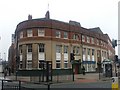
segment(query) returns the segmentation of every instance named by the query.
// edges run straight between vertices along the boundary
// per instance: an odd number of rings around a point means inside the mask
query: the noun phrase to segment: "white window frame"
[[[74,40],[79,40],[79,35],[78,34],[74,34],[72,38]]]
[[[91,37],[87,36],[87,43],[90,43],[90,38]]]
[[[32,61],[31,60],[27,60],[27,63],[26,68],[28,69],[32,69]],[[31,67],[28,66],[31,64]]]
[[[56,60],[56,69],[61,69],[61,62],[60,60]],[[57,67],[57,63],[58,65],[59,63],[60,67]]]
[[[21,31],[20,34],[20,38],[23,38],[23,31]]]
[[[32,44],[28,44],[27,47],[27,60],[32,60]],[[30,50],[30,51],[29,52],[29,50]]]
[[[27,37],[32,37],[33,36],[33,32],[32,29],[28,29],[27,32]]]
[[[64,39],[68,39],[68,32],[64,32]]]
[[[97,38],[97,45],[99,45],[99,40]]]
[[[94,38],[92,36],[91,41],[91,43],[94,44]]]
[[[85,37],[86,36],[82,35],[82,42],[85,42]]]
[[[45,36],[45,30],[43,29],[38,29],[38,36]]]
[[[64,69],[68,69],[68,61],[64,61]],[[67,64],[67,67],[65,67],[65,64]]]
[[[56,31],[56,38],[61,38],[61,32],[60,31]]]

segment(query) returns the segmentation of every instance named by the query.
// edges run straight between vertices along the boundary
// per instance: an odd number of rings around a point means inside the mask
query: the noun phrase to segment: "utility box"
[[[112,90],[119,90],[119,84],[118,77],[112,77]]]

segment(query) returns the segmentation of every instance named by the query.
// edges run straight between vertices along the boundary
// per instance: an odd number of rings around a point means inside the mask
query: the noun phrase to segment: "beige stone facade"
[[[111,41],[108,35],[107,34],[103,34],[100,28],[87,29],[82,27],[78,24],[75,24],[67,23],[55,20],[44,18],[40,18],[42,19],[33,19],[24,21],[18,24],[15,33],[15,35],[18,41],[18,48],[20,59],[20,64],[19,68],[22,69],[40,69],[41,67],[40,63],[42,62],[40,61],[52,61],[52,68],[55,69],[64,69],[71,68],[72,65],[70,59],[70,53],[75,53],[75,57],[74,64],[75,73],[79,73],[81,67],[84,65],[86,69],[86,73],[87,72],[95,71],[97,67],[97,63],[98,61],[102,62],[104,59],[108,59],[108,58],[112,60],[114,56],[115,52],[116,51],[112,48]]]

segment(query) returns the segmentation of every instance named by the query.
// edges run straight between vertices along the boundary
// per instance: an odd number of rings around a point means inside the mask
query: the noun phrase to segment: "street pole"
[[[72,68],[73,78],[73,82],[74,80],[74,71],[73,62],[72,64]]]
[[[99,81],[100,79],[100,63],[99,65]]]

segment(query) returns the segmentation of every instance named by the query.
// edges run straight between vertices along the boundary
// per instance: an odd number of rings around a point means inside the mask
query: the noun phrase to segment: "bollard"
[[[118,77],[112,77],[112,90],[119,90],[119,84]]]

